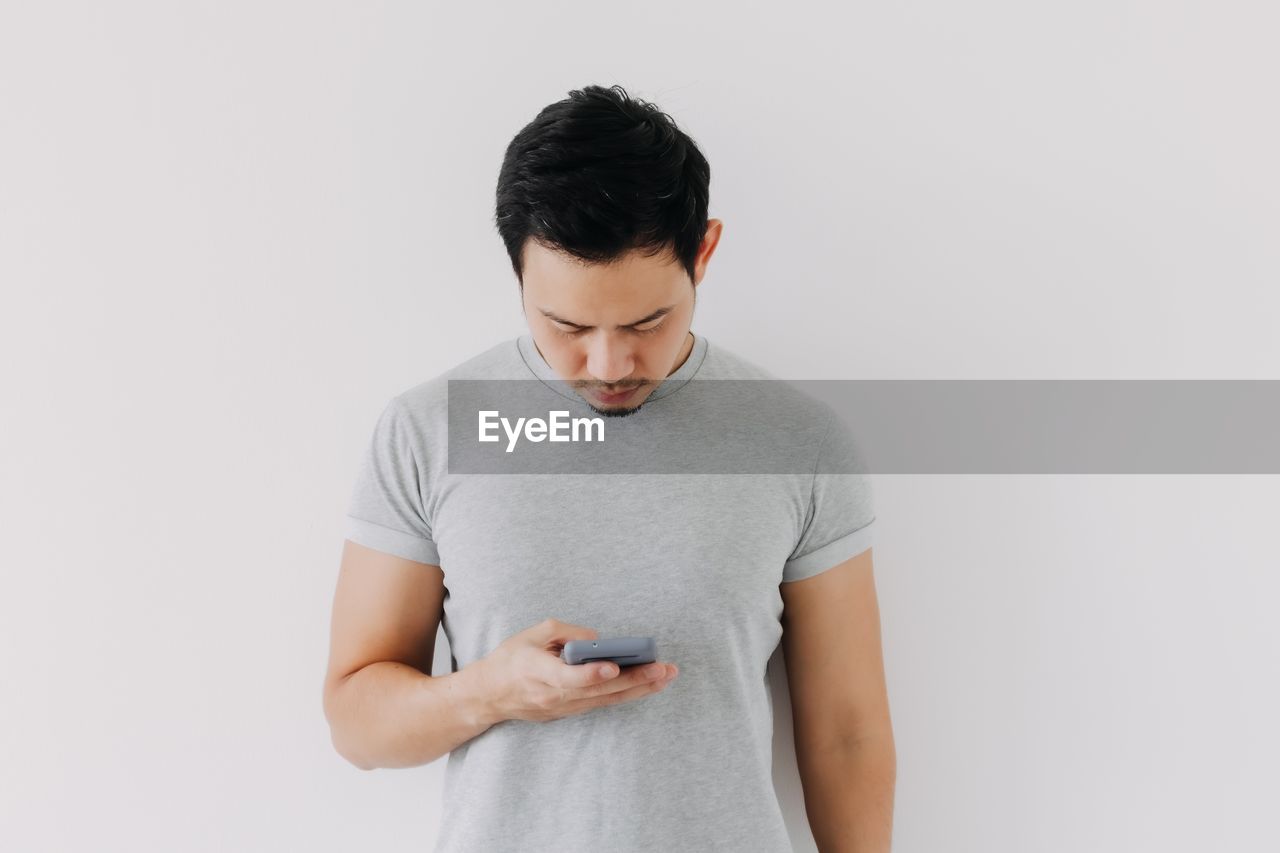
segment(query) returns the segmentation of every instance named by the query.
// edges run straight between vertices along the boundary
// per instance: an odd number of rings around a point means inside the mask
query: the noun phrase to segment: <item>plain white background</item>
[[[695,314],[694,330],[787,378],[1280,378],[1280,202],[1274,6],[1260,2],[792,4],[383,4],[312,2],[7,3],[0,12],[0,365],[3,370],[0,843],[6,850],[427,850],[434,837],[444,762],[405,771],[358,772],[332,751],[319,699],[344,512],[360,452],[387,397],[525,329],[514,279],[491,219],[495,179],[506,142],[543,106],[588,83],[621,84],[669,112],[712,163],[711,214],[727,223]],[[878,476],[877,568],[899,759],[897,852],[1277,850],[1278,668],[1276,476]],[[778,788],[799,850],[810,850],[777,656],[774,661]]]

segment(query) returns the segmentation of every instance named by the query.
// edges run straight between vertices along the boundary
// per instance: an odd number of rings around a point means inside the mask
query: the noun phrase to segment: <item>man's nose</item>
[[[632,373],[634,362],[630,350],[630,344],[626,340],[606,335],[596,336],[589,346],[587,365],[588,372],[597,380],[603,382],[615,382],[624,380]]]

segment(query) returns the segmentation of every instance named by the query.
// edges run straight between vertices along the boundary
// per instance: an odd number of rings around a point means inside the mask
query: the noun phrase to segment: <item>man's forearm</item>
[[[362,769],[410,767],[430,763],[499,722],[485,692],[484,682],[474,664],[457,672],[431,677],[403,663],[379,662],[361,668],[333,688],[326,713],[330,723],[334,745],[341,755]]]
[[[886,853],[890,852],[896,778],[896,753],[892,733],[854,739],[839,747],[807,748],[797,742],[797,758],[802,781],[806,811],[811,829],[820,853]]]

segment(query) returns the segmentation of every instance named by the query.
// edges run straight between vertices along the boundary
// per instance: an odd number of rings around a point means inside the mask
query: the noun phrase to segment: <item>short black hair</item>
[[[694,264],[707,229],[710,174],[708,162],[691,137],[679,129],[671,117],[651,103],[631,96],[620,86],[589,85],[569,92],[569,97],[549,105],[515,135],[507,147],[497,183],[495,221],[521,288],[523,284],[522,251],[528,239],[587,263],[612,263],[634,250],[650,257],[666,251],[694,278]]]

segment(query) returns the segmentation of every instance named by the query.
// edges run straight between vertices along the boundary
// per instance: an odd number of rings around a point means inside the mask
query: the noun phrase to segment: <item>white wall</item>
[[[1280,378],[1280,282],[1276,10],[1265,3],[922,3],[844,8],[826,4],[343,4],[316,2],[11,4],[0,9],[0,366],[3,376],[0,513],[5,529],[0,606],[0,847],[16,850],[425,850],[434,836],[443,765],[362,774],[331,751],[320,699],[341,522],[359,454],[385,397],[523,329],[515,283],[491,221],[493,188],[504,145],[544,105],[587,83],[620,84],[663,107],[701,144],[712,165],[712,211],[727,227],[701,294],[694,329],[784,376],[798,378]],[[895,851],[1262,851],[1280,846],[1273,817],[1278,716],[1276,476],[879,476],[877,565],[899,759]],[[778,684],[778,787],[801,850],[809,849],[782,685]]]

